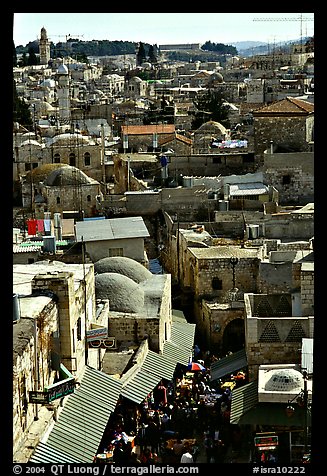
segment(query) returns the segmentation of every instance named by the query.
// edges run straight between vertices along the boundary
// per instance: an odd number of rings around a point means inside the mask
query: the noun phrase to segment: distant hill
[[[236,47],[239,55],[242,56],[247,57],[255,55],[260,55],[267,54],[271,53],[273,48],[281,48],[285,50],[292,44],[297,43],[301,43],[301,37],[296,39],[290,40],[286,42],[276,42],[275,45],[273,43],[253,41],[244,41],[232,43],[231,44]],[[303,37],[302,42],[306,42],[310,37]]]

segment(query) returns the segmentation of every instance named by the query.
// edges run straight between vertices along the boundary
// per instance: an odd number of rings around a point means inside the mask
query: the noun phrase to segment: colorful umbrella
[[[193,371],[204,371],[207,369],[204,366],[197,362],[189,362],[187,369]]]

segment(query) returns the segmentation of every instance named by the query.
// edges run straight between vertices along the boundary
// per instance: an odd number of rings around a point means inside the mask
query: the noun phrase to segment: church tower
[[[50,58],[50,44],[47,35],[46,29],[43,27],[41,30],[41,34],[39,42],[39,46],[40,62],[41,65],[48,65]]]

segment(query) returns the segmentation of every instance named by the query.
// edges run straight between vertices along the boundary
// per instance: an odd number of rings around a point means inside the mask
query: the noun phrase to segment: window
[[[76,166],[76,158],[75,153],[70,153],[69,156],[69,165],[72,166]]]
[[[212,163],[215,164],[220,164],[222,163],[221,158],[222,157],[213,157],[212,159]]]
[[[87,201],[90,202],[91,200],[91,195],[87,195]]]
[[[60,204],[60,199],[59,195],[56,199],[56,203],[59,204]]]
[[[87,151],[84,155],[84,165],[86,166],[90,166],[90,153],[88,152]]]
[[[290,175],[284,175],[282,178],[282,183],[283,185],[287,185],[291,183],[291,179]]]
[[[82,339],[82,326],[81,317],[79,317],[77,323],[77,340],[81,341],[80,340]]]
[[[61,154],[58,153],[54,154],[53,158],[53,162],[56,163],[60,163],[60,155]]]
[[[25,163],[25,171],[27,171],[31,170],[31,164],[29,163]]]
[[[217,277],[214,277],[212,280],[212,288],[215,290],[222,290],[222,280]]]
[[[124,248],[109,248],[109,257],[118,256],[124,256],[123,249]]]

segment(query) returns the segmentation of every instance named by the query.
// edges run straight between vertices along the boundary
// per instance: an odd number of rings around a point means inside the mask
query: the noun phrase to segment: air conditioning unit
[[[115,337],[108,337],[106,338],[100,339],[96,339],[89,342],[89,347],[94,348],[101,348],[112,349],[116,348],[116,341]]]

